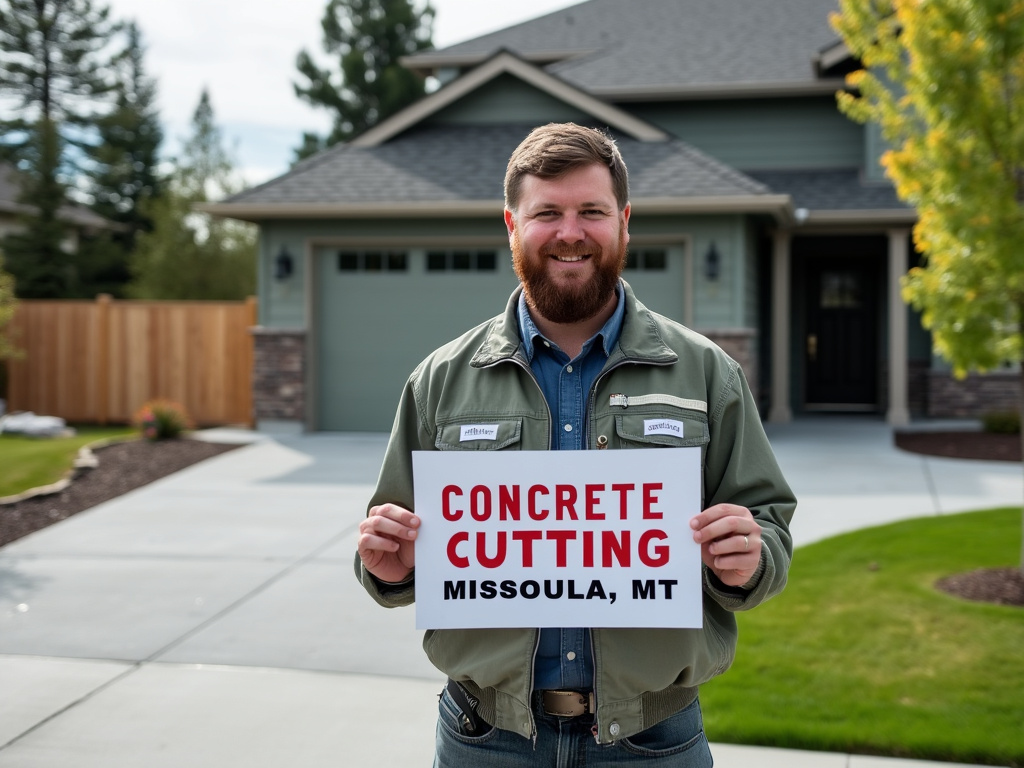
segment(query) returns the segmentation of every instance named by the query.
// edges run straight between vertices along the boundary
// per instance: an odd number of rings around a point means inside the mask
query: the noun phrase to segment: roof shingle
[[[818,81],[814,64],[818,52],[835,43],[837,36],[829,25],[829,14],[838,10],[838,0],[629,0],[592,0],[492,33],[423,55],[423,62],[434,56],[488,56],[503,47],[529,60],[530,54],[559,51],[588,53],[549,65],[546,69],[590,93],[627,95],[630,89],[660,88],[674,90],[696,87],[814,83]]]
[[[486,126],[424,125],[408,131],[379,146],[361,148],[342,143],[302,164],[283,176],[229,198],[226,203],[255,205],[308,203],[335,204],[501,200],[507,159],[534,125],[498,125]],[[617,141],[630,172],[631,197],[707,197],[769,194],[767,186],[717,161],[681,141],[641,142],[616,134]]]

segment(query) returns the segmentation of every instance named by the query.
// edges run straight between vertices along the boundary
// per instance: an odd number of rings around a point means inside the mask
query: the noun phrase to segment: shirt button
[[[576,656],[575,652],[571,651],[566,654],[566,658],[570,661],[573,661],[576,657]]]
[[[620,725],[616,722],[610,723],[609,730],[610,734],[614,737],[620,733]]]
[[[573,367],[571,364],[566,366],[566,370],[568,373],[572,373],[573,371]]]
[[[568,432],[572,432],[573,428],[571,424],[566,424],[564,427],[564,431],[568,433]]]
[[[546,348],[550,348],[551,345],[550,342],[546,341],[544,341],[543,344]]]

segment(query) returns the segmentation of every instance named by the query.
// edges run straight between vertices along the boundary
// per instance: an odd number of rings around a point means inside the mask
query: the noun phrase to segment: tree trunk
[[[1022,445],[1022,471],[1024,471],[1024,360],[1019,361],[1020,369],[1020,394],[1019,413],[1021,422],[1020,437]],[[1021,548],[1021,556],[1020,567],[1023,574],[1024,572],[1024,506],[1022,506],[1022,525]],[[1024,309],[1021,310],[1020,317],[1024,320]]]

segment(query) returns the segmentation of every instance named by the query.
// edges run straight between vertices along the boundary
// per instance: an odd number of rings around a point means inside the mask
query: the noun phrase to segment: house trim
[[[492,54],[471,53],[457,54],[430,52],[401,57],[398,62],[404,67],[425,76],[436,75],[439,69],[465,69],[475,67],[485,61]],[[599,48],[540,50],[514,53],[516,57],[535,66],[543,66],[558,62],[592,55],[599,52]]]
[[[817,72],[823,75],[833,68],[855,58],[844,40],[837,40],[832,44],[820,50],[815,60],[815,64]]]
[[[894,426],[904,426],[910,423],[908,396],[909,365],[908,360],[908,328],[907,307],[901,295],[901,281],[908,271],[910,228],[895,228],[888,231],[888,280],[889,388],[889,403],[885,421]]]
[[[888,339],[888,407],[885,420],[894,427],[909,424],[908,385],[909,372],[908,353],[908,329],[907,310],[901,294],[901,280],[908,270],[910,226],[904,227],[891,227],[885,230],[888,241],[887,269]],[[768,422],[785,423],[792,420],[790,351],[792,328],[790,312],[792,283],[792,238],[801,234],[820,234],[797,229],[778,229],[773,234],[772,273],[772,390]],[[835,230],[821,234],[839,234]]]
[[[205,203],[196,205],[195,209],[215,216],[232,218],[254,222],[275,219],[401,218],[444,217],[487,217],[500,215],[504,208],[503,200],[461,200],[457,201],[437,201],[346,203]],[[700,213],[758,213],[771,214],[781,221],[792,221],[792,199],[787,195],[774,195],[766,194],[711,197],[662,197],[638,198],[630,201],[633,211],[644,215]]]
[[[617,102],[703,100],[721,100],[739,98],[780,98],[794,96],[827,95],[846,90],[845,81],[841,78],[819,81],[742,82],[719,84],[698,84],[667,88],[663,86],[640,86],[621,89],[614,87],[594,87],[590,92],[603,98]]]
[[[351,147],[371,147],[378,146],[503,74],[510,74],[562,101],[607,123],[609,127],[617,129],[639,141],[658,142],[669,140],[670,136],[652,125],[547,73],[505,50],[502,50],[478,67],[432,94],[413,104],[352,140]]]
[[[889,225],[912,225],[918,220],[917,212],[910,208],[894,208],[890,209],[820,210],[807,210],[805,215],[801,220],[801,228],[811,228],[817,225],[829,227],[852,225],[882,227]]]

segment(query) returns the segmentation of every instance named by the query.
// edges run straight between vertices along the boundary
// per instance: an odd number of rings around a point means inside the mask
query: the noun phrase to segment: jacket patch
[[[460,431],[460,442],[483,440],[496,441],[498,432],[499,424],[478,424],[474,425],[462,425]]]
[[[677,420],[667,419],[644,419],[644,435],[667,435],[682,438],[685,434],[685,427],[683,422]]]
[[[612,394],[609,399],[609,406],[627,408],[631,406],[652,405],[665,405],[707,413],[708,406],[705,401],[683,398],[667,394],[652,394],[637,396],[627,396],[623,394]]]

